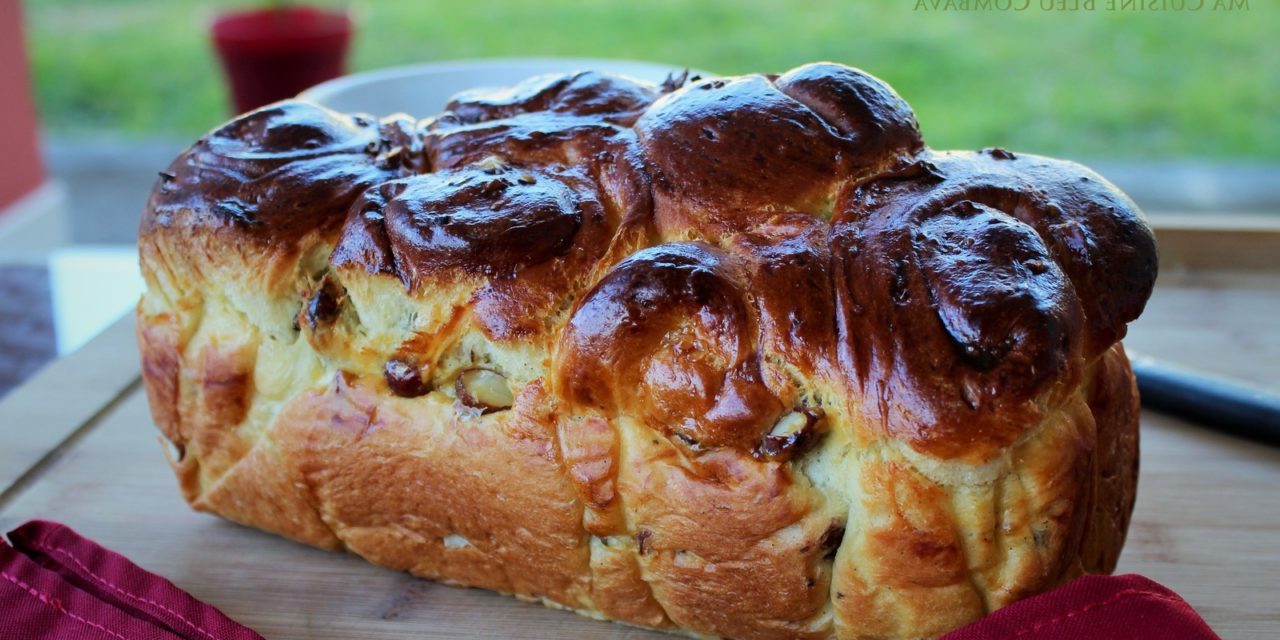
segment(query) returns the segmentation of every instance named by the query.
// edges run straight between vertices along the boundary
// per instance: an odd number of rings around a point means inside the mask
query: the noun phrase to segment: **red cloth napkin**
[[[263,640],[260,635],[228,618],[213,606],[199,601],[164,578],[145,571],[122,556],[100,546],[58,523],[33,520],[8,534],[12,547],[0,540],[0,640]]]
[[[263,640],[258,634],[235,622],[210,605],[201,602],[163,578],[147,572],[120,555],[103,548],[61,524],[35,520],[10,533],[11,547],[0,541],[0,640]],[[944,636],[942,640],[1144,640],[1154,638],[1177,638],[1181,640],[1220,640],[1190,606],[1175,593],[1146,578],[1135,575],[1083,577],[1053,591],[1012,604],[968,626]]]
[[[1085,576],[1049,592],[1007,606],[970,625],[943,636],[942,640],[1143,640],[1158,639],[1199,640],[1220,640],[1189,604],[1172,591],[1142,576],[1129,574],[1117,576]]]

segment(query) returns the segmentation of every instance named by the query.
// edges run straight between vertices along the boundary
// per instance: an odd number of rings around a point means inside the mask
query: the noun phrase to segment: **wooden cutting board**
[[[522,603],[487,592],[447,587],[371,566],[356,557],[315,550],[189,510],[180,498],[139,386],[131,318],[125,318],[81,351],[55,363],[0,404],[0,530],[7,531],[32,518],[59,520],[167,578],[271,639],[520,637],[525,638],[656,638],[665,636]],[[1119,571],[1145,574],[1182,594],[1224,638],[1273,638],[1280,634],[1280,450],[1220,435],[1165,415],[1143,412],[1142,457],[1137,509]],[[1149,355],[1280,390],[1280,232],[1268,223],[1255,228],[1248,223],[1223,229],[1180,223],[1159,228],[1163,274],[1145,315],[1132,328],[1126,344]]]

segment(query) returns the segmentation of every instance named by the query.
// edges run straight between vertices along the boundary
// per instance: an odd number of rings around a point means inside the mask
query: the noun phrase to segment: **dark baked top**
[[[279,103],[245,115],[204,137],[161,175],[140,234],[179,234],[217,270],[219,251],[289,256],[318,234],[333,246],[328,267],[399,280],[408,296],[428,296],[441,287],[474,282],[469,309],[490,340],[544,342],[552,355],[551,388],[571,408],[636,417],[678,438],[694,451],[729,447],[773,457],[783,450],[768,431],[785,412],[817,404],[814,394],[839,393],[859,399],[861,415],[914,448],[939,457],[983,456],[1014,441],[1058,388],[1074,389],[1083,368],[1120,339],[1151,293],[1157,269],[1154,239],[1135,204],[1100,176],[1074,163],[1006,151],[936,152],[925,147],[910,107],[888,85],[856,69],[823,62],[776,75],[671,80],[660,86],[592,72],[534,78],[508,90],[465,92],[435,118],[347,116],[299,100]],[[329,300],[312,316],[333,316]]]

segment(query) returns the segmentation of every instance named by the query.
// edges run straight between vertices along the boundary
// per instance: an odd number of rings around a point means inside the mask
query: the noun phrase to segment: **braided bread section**
[[[693,635],[744,638],[914,638],[935,636],[1082,573],[1111,571],[1123,543],[1136,486],[1137,396],[1120,340],[1149,297],[1156,273],[1154,240],[1136,206],[1104,179],[1076,164],[1001,150],[938,153],[925,146],[910,108],[888,85],[856,69],[822,62],[777,75],[671,80],[659,86],[590,71],[534,78],[509,89],[464,92],[433,118],[348,116],[293,100],[245,114],[201,139],[163,172],[144,213],[139,242],[148,289],[137,309],[144,382],[184,495],[194,508],[433,580],[496,590],[596,617]]]

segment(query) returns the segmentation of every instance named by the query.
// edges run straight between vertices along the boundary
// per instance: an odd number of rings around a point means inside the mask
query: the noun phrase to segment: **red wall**
[[[19,0],[0,0],[0,211],[41,184],[43,180],[43,171],[38,148],[36,120],[24,43],[22,14]]]

